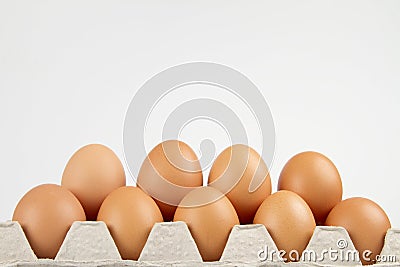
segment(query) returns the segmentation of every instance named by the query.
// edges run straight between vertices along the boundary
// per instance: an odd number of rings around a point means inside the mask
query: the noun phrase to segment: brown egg
[[[369,199],[358,197],[354,197],[345,200],[341,202],[332,209],[327,218],[325,224],[329,226],[341,226],[345,228],[349,234],[353,242],[355,247],[359,252],[360,258],[363,264],[373,264],[375,258],[382,250],[386,233],[391,226],[389,219],[383,209],[377,204]],[[370,250],[373,254],[367,255],[371,260],[371,261],[363,257],[363,251]]]
[[[296,155],[289,160],[284,167],[280,175],[278,185],[278,190],[287,190],[295,192],[305,200],[311,209],[318,225],[322,225],[331,209],[342,200],[342,182],[338,171],[333,163],[328,158],[321,154],[316,152],[304,152]]]
[[[65,188],[54,184],[44,184],[36,187],[27,192],[19,202],[14,210],[13,221],[18,221],[22,227],[32,249],[38,258],[54,258],[56,255],[70,227],[74,221],[82,221],[86,220],[84,211],[81,205],[74,195]]]
[[[247,224],[251,223],[258,208],[261,204],[271,193],[271,182],[268,169],[265,163],[258,153],[253,149],[245,145],[238,144],[227,148],[217,157],[210,171],[208,179],[208,184],[213,187],[226,194],[229,199],[235,208],[242,224]]]
[[[224,249],[229,235],[233,226],[240,223],[234,208],[228,199],[220,192],[218,190],[211,187],[201,187],[192,191],[185,196],[175,212],[174,221],[182,221],[186,222],[193,237],[196,243],[203,260],[206,261],[218,261],[220,258]]]
[[[154,200],[137,187],[128,186],[126,187],[120,187],[107,196],[100,208],[97,220],[100,221],[104,221],[108,227],[119,251],[123,259],[137,260],[146,242],[150,232],[155,223],[163,221],[161,213]]]
[[[170,140],[161,143],[152,149],[144,161],[139,172],[137,182],[137,186],[141,188],[155,200],[161,211],[165,221],[171,221],[177,206],[186,194],[196,187],[202,186],[202,172],[200,164],[196,155],[192,149],[188,145],[183,142],[175,140]]]
[[[296,261],[306,247],[311,237],[316,226],[314,218],[312,213],[306,202],[298,195],[290,191],[282,190],[271,195],[262,203],[257,212],[254,219],[254,224],[264,224],[279,250],[283,250],[287,253],[283,256],[288,261]],[[292,253],[292,250],[297,251]]]
[[[64,186],[72,192],[78,199],[81,203],[85,211],[88,220],[96,220],[97,215],[99,208],[106,196],[118,187],[125,186],[126,182],[124,169],[119,159],[111,149],[103,145],[97,144],[92,144],[80,148],[70,159],[65,168],[62,178],[62,186]]]

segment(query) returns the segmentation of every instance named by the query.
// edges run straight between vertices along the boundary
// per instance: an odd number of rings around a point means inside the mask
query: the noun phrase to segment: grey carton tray
[[[219,262],[203,262],[195,243],[186,224],[182,222],[168,222],[155,224],[142,251],[138,261],[122,260],[111,236],[104,222],[74,222],[67,234],[63,243],[55,259],[37,259],[30,246],[19,223],[8,221],[0,224],[0,266],[97,266],[223,266],[361,266],[360,260],[353,256],[354,246],[345,228],[320,226],[316,228],[308,245],[299,262],[285,263],[275,254],[268,254],[273,250],[277,251],[276,246],[265,227],[259,224],[249,225],[237,225],[232,230],[221,258]],[[385,244],[381,253],[381,261],[373,266],[400,266],[400,230],[391,229],[386,233]],[[329,249],[335,249],[340,257],[321,257]]]

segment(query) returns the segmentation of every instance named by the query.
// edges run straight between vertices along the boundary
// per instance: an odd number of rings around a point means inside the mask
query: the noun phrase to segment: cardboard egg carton
[[[360,260],[334,261],[327,257],[322,260],[321,256],[325,250],[331,248],[337,249],[343,253],[352,253],[355,249],[350,237],[344,228],[323,226],[317,227],[305,251],[313,251],[315,255],[304,257],[298,262],[292,263],[285,263],[275,253],[270,257],[266,257],[265,251],[278,251],[270,235],[263,225],[237,225],[232,230],[221,258],[219,262],[203,262],[199,252],[187,226],[184,222],[168,222],[155,224],[142,251],[138,261],[122,260],[113,240],[104,222],[76,222],[71,226],[55,259],[37,259],[29,244],[19,223],[8,221],[0,224],[0,266],[63,266],[89,266],[93,267],[124,266],[180,266],[275,266],[279,267],[288,266],[361,266]],[[387,233],[384,246],[381,255],[391,257],[389,262],[377,263],[373,266],[400,266],[400,230],[390,229]]]

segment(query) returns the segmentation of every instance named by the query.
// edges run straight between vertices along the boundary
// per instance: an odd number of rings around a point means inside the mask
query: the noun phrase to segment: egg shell
[[[161,213],[153,199],[146,194],[139,188],[131,186],[126,186],[117,189],[107,196],[100,208],[97,219],[99,221],[104,221],[108,227],[118,249],[123,259],[137,260],[146,242],[150,232],[155,223],[163,221]]]
[[[141,166],[138,176],[137,182],[137,186],[153,197],[160,209],[163,215],[164,221],[172,221],[176,208],[185,195],[193,189],[202,186],[203,182],[202,170],[196,154],[186,143],[176,140],[168,140],[159,144],[151,150]]]
[[[112,150],[105,146],[100,144],[92,144],[83,147],[76,151],[67,164],[64,171],[61,184],[72,192],[78,199],[81,203],[85,211],[88,220],[96,220],[98,211],[103,201],[107,195],[117,188],[126,185],[126,181],[124,169],[118,157]]]
[[[281,172],[278,183],[278,190],[287,190],[295,192],[305,200],[311,209],[318,225],[323,225],[327,216],[332,208],[342,200],[342,185],[341,178],[337,169],[333,162],[325,156],[317,152],[307,151],[298,154],[291,158],[285,165]]]
[[[239,224],[239,220],[235,210],[229,199],[216,189],[211,187],[201,187],[192,191],[185,196],[179,205],[174,216],[174,221],[181,221],[186,222],[196,244],[202,257],[203,261],[219,261],[233,226]]]
[[[82,221],[86,220],[85,214],[81,205],[75,196],[65,188],[54,184],[44,184],[33,188],[24,195],[15,208],[13,216],[13,221],[18,221],[22,227],[29,242],[32,249],[38,258],[49,258],[53,259],[56,255],[69,229],[74,221]]]
[[[296,257],[302,253],[306,247],[311,237],[316,226],[313,214],[305,201],[298,195],[290,191],[282,190],[271,195],[266,199],[264,201],[258,209],[254,219],[254,224],[263,224],[267,229],[274,241],[278,249],[287,252],[284,256],[287,261],[294,261],[298,259],[291,260],[290,256],[291,251],[295,251],[299,254],[294,254],[291,256]]]
[[[208,185],[213,187],[226,194],[229,199],[235,208],[239,217],[241,224],[247,224],[251,223],[258,208],[261,204],[271,193],[271,180],[269,174],[268,167],[258,153],[253,149],[245,145],[239,144],[227,148],[217,157],[210,171],[208,179]]]
[[[328,226],[340,226],[345,228],[348,232],[353,242],[355,247],[358,251],[363,265],[376,263],[375,262],[362,258],[363,251],[369,250],[373,253],[368,257],[375,260],[376,256],[382,251],[385,236],[391,225],[388,217],[382,208],[377,204],[369,199],[358,197],[354,197],[342,201],[333,208],[327,218],[325,224]]]

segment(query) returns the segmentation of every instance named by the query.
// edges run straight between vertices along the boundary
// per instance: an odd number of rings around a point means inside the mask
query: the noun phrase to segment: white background
[[[40,183],[59,183],[65,164],[74,151],[83,145],[96,142],[108,145],[123,159],[122,131],[125,112],[136,91],[149,78],[164,69],[184,62],[209,61],[228,65],[247,75],[260,89],[270,106],[275,120],[277,144],[271,174],[275,191],[279,173],[285,162],[296,153],[306,150],[314,150],[324,153],[334,161],[342,176],[345,198],[352,196],[364,196],[376,201],[388,214],[393,226],[400,227],[399,197],[400,105],[400,1],[292,1],[218,1],[144,1],[140,3],[133,1],[0,1],[0,221],[11,219],[15,205],[26,191]]]

